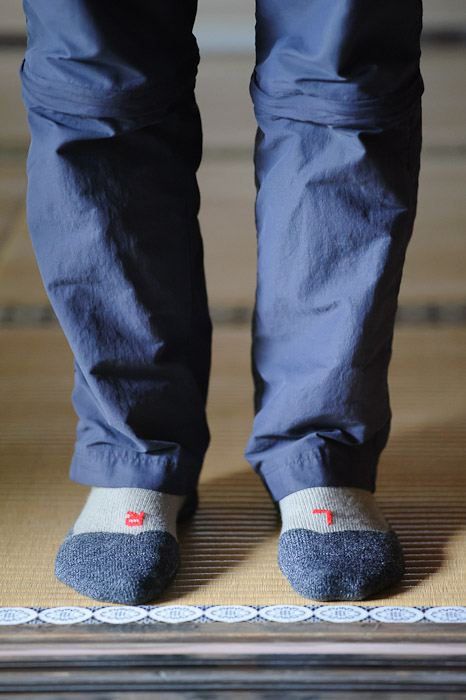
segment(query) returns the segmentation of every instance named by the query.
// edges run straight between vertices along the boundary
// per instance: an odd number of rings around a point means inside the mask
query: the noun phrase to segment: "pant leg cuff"
[[[70,479],[78,483],[93,486],[142,488],[161,491],[173,494],[189,494],[196,490],[202,465],[188,456],[178,460],[166,456],[142,454],[119,451],[115,451],[105,446],[99,446],[95,448],[75,448],[69,473]]]
[[[358,463],[357,468],[347,464],[334,464],[331,468],[311,456],[269,469],[262,469],[259,473],[266,486],[273,500],[277,501],[290,494],[305,488],[328,486],[337,486],[357,488],[362,488],[374,492],[375,488],[376,468],[373,464]]]

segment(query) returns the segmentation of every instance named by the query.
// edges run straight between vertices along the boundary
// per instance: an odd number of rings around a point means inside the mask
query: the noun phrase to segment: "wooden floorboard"
[[[182,630],[118,628],[101,626],[69,630],[37,628],[33,631],[22,628],[0,635],[0,692],[48,694],[54,696],[71,693],[93,694],[97,697],[143,697],[146,692],[176,693],[185,698],[223,697],[277,698],[292,697],[320,698],[340,693],[342,697],[376,697],[401,697],[400,692],[427,698],[466,692],[466,642],[464,626],[426,625],[414,630],[396,625],[380,626],[347,625],[344,629],[334,625],[314,625],[312,629],[295,625],[292,631],[282,625],[217,626],[209,630],[207,626],[186,623]]]

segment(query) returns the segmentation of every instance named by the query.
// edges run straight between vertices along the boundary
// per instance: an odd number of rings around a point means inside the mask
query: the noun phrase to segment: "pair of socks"
[[[168,494],[148,489],[92,487],[84,508],[58,550],[55,565],[55,574],[58,579],[78,592],[98,601],[135,605],[155,600],[174,578],[180,564],[177,523],[192,516],[197,506],[197,492],[188,496]],[[278,545],[278,566],[295,591],[305,598],[318,601],[347,600],[360,600],[379,592],[399,580],[404,572],[403,552],[396,535],[385,519],[371,493],[363,489],[342,487],[318,487],[303,489],[285,497],[277,503],[283,523]]]

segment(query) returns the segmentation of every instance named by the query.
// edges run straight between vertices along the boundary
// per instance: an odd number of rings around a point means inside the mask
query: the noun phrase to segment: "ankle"
[[[370,491],[354,487],[343,487],[323,486],[303,489],[288,495],[279,501],[279,507],[282,520],[282,533],[292,529],[304,528],[316,532],[325,533],[349,530],[367,530],[387,532],[390,527],[378,505],[374,496]]]

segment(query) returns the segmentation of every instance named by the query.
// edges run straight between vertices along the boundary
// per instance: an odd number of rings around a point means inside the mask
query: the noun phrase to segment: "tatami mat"
[[[390,372],[394,420],[391,438],[380,463],[378,497],[389,519],[402,538],[407,557],[407,573],[401,585],[369,604],[426,605],[466,605],[466,474],[464,463],[466,442],[465,355],[466,329],[455,327],[397,328]],[[55,580],[52,570],[56,549],[84,503],[88,488],[68,480],[68,467],[74,441],[75,419],[69,398],[72,387],[72,358],[59,328],[2,330],[1,428],[2,502],[2,573],[0,605],[53,606],[68,604],[93,605],[91,600],[77,594]],[[213,366],[208,409],[212,438],[200,483],[200,507],[192,520],[181,527],[182,566],[175,581],[157,603],[210,604],[247,604],[302,603],[306,601],[294,592],[277,567],[276,552],[280,523],[261,481],[242,456],[252,421],[252,385],[249,373],[249,329],[222,326],[214,331]]]
[[[25,210],[26,152],[29,137],[18,77],[23,48],[5,51],[0,86],[5,97],[0,108],[0,317],[0,483],[2,497],[0,551],[0,606],[94,605],[94,601],[76,594],[53,578],[54,553],[83,505],[89,488],[69,481],[68,472],[75,436],[76,417],[71,404],[73,365],[71,353],[58,325],[36,323],[49,305],[37,268],[27,230]],[[390,439],[380,461],[377,498],[402,540],[407,558],[407,573],[399,586],[367,605],[466,605],[466,395],[466,326],[442,324],[429,326],[401,324],[396,328],[390,378],[393,421]],[[275,559],[281,523],[261,481],[243,457],[252,425],[253,415],[249,325],[215,325],[212,374],[208,410],[212,438],[200,481],[200,506],[192,520],[181,527],[182,565],[176,580],[156,603],[265,605],[308,602],[295,593],[279,570]],[[201,193],[200,223],[203,236],[210,307],[219,312],[252,308],[256,277],[256,238],[253,207],[255,194],[252,157],[255,122],[248,92],[252,56],[204,56],[197,85],[197,96],[203,118],[205,156],[198,174]],[[422,63],[426,89],[424,97],[424,138],[418,212],[413,237],[408,249],[399,305],[462,309],[466,299],[465,198],[466,171],[464,125],[466,100],[457,80],[464,62],[464,47],[423,47]]]

